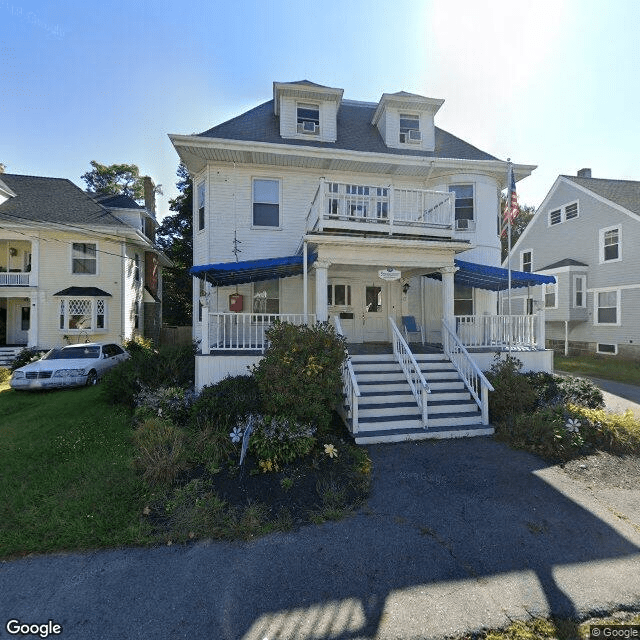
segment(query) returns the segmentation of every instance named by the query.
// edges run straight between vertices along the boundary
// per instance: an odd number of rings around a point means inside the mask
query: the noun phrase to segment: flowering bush
[[[306,455],[310,452],[314,445],[316,428],[311,423],[300,423],[286,417],[252,416],[253,422],[253,431],[249,440],[249,450],[259,460],[270,461],[274,464],[286,464]],[[245,425],[239,425],[242,429]]]
[[[306,423],[314,422],[321,427],[330,424],[332,413],[340,399],[342,365],[346,356],[346,344],[344,338],[336,334],[334,328],[326,323],[319,323],[313,326],[297,326],[287,323],[276,323],[266,333],[269,345],[264,357],[253,370],[262,397],[265,413],[275,416],[287,416],[295,422]]]
[[[623,413],[611,413],[601,409],[591,409],[569,404],[568,409],[574,420],[580,423],[580,432],[587,443],[591,446],[618,454],[640,454],[640,422],[629,409]]]
[[[187,421],[191,407],[196,397],[194,390],[177,387],[161,387],[157,389],[144,388],[134,396],[135,409],[134,418],[139,422],[152,417],[160,417],[171,421],[179,425],[184,425]]]

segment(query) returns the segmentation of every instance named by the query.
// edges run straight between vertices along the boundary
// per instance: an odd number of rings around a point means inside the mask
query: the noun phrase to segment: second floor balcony
[[[321,180],[307,217],[307,231],[357,231],[443,237],[451,238],[455,228],[455,193],[385,186],[370,186]]]
[[[7,286],[32,286],[32,280],[34,277],[32,270],[33,251],[31,242],[24,240],[0,240],[0,287]]]

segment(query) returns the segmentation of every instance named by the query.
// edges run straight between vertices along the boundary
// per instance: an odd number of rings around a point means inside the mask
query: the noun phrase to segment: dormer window
[[[297,105],[297,132],[303,134],[318,135],[320,130],[319,109],[319,105],[301,103]]]
[[[404,114],[400,113],[400,130],[399,139],[400,143],[420,143],[421,141],[420,123],[418,115]]]

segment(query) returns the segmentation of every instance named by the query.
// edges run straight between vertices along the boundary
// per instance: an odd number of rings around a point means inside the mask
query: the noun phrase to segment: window
[[[137,283],[141,282],[140,281],[140,258],[139,254],[136,253],[134,256],[134,281]]]
[[[197,190],[198,200],[198,230],[200,231],[205,228],[205,185],[204,180],[198,184]]]
[[[23,306],[21,309],[21,331],[28,331],[30,328],[30,306]]]
[[[369,313],[380,313],[383,311],[382,296],[382,288],[375,286],[366,286],[365,291],[365,299],[366,311]]]
[[[521,271],[526,272],[532,272],[532,250],[527,251],[522,251],[520,255],[521,257]]]
[[[620,324],[619,320],[620,316],[619,310],[620,302],[620,290],[599,291],[594,295],[596,309],[595,310],[596,324],[607,324],[616,325]]]
[[[418,143],[421,141],[421,137],[419,119],[419,115],[404,114],[400,114],[400,126],[399,141],[402,143]]]
[[[328,284],[328,306],[351,306],[351,285],[337,284],[334,285]]]
[[[449,192],[455,194],[455,223],[456,229],[472,229],[474,217],[474,190],[473,185],[450,185]]]
[[[96,274],[97,272],[96,244],[82,243],[72,243],[72,273],[77,274]]]
[[[140,306],[138,301],[134,302],[134,328],[137,329],[139,328],[139,312]]]
[[[613,262],[621,260],[621,246],[620,242],[621,238],[621,231],[620,227],[611,227],[609,228],[601,229],[599,235],[599,243],[600,263],[609,262]]]
[[[258,313],[279,314],[279,280],[270,280],[254,283],[253,289],[253,312]]]
[[[552,284],[546,284],[545,295],[545,308],[557,308],[557,283]]]
[[[319,106],[314,104],[297,104],[297,129],[298,133],[309,134],[318,134],[320,126],[319,113]]]
[[[458,316],[463,315],[474,315],[473,296],[473,291],[472,287],[458,285],[454,285],[454,315]]]
[[[577,308],[582,308],[586,307],[586,276],[574,276],[574,289],[573,306]]]
[[[85,331],[102,330],[106,328],[106,303],[105,299],[95,298],[84,298],[79,299],[69,298],[60,300],[59,328],[62,330],[75,331]]]
[[[280,184],[278,180],[255,179],[253,183],[253,226],[265,226],[278,227],[280,223],[279,216],[279,196]]]
[[[617,344],[613,344],[597,343],[597,353],[617,355]]]
[[[549,213],[549,226],[551,226],[559,224],[578,217],[579,216],[578,201],[564,205],[559,208],[554,210]]]

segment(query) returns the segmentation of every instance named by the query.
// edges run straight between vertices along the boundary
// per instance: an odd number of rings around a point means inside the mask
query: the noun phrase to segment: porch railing
[[[391,185],[381,186],[361,185],[321,180],[307,216],[307,230],[317,230],[321,231],[325,228],[366,228],[376,224],[376,230],[391,233],[396,225],[404,227],[402,232],[412,232],[409,228],[414,227],[413,233],[421,233],[423,228],[433,231],[439,229],[446,230],[450,233],[453,228],[454,216],[454,199],[452,193],[419,189],[396,188]]]
[[[538,344],[539,332],[538,324],[541,320],[535,315],[461,315],[455,317],[457,334],[463,344],[468,347],[488,347],[513,348],[523,350],[534,350],[545,347]]]
[[[265,352],[266,344],[265,332],[276,322],[287,322],[298,325],[315,323],[315,314],[278,314],[256,313],[209,312],[205,307],[202,317],[202,354],[208,354],[211,350],[234,351],[256,351]]]
[[[29,286],[30,282],[30,272],[0,272],[0,286]]]
[[[392,335],[393,352],[404,373],[421,412],[421,416],[422,424],[425,429],[428,427],[428,396],[430,389],[418,364],[408,345],[402,336],[392,317],[389,318]]]
[[[494,390],[491,384],[472,359],[456,333],[443,321],[442,325],[443,349],[444,353],[452,363],[460,375],[467,388],[481,410],[483,424],[489,424],[488,405],[488,392]]]
[[[359,399],[361,395],[351,360],[348,354],[342,369],[342,379],[343,387],[342,389],[344,405],[340,406],[340,413],[345,417],[351,421],[351,430],[355,435],[359,430]],[[334,319],[337,335],[344,336],[339,317],[335,315]]]

